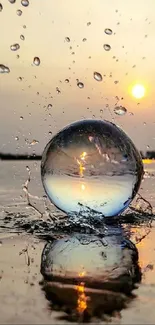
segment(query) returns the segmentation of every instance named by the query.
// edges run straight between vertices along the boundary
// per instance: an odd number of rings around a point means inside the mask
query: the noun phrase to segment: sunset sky
[[[23,7],[20,0],[12,4],[7,0],[0,0],[3,7],[0,13],[0,63],[10,68],[10,74],[0,74],[0,103],[1,107],[0,130],[0,151],[5,152],[32,153],[34,149],[36,153],[41,153],[51,136],[50,132],[54,134],[68,123],[85,118],[99,118],[112,121],[123,128],[126,133],[132,138],[138,148],[144,150],[155,150],[155,89],[155,0],[77,0],[29,0],[29,7]],[[145,91],[143,98],[137,100],[133,95],[132,87],[137,84],[143,86]],[[114,113],[114,107],[121,105],[127,109],[127,113],[123,116],[119,116]],[[102,74],[103,81],[96,81],[92,75],[96,71]],[[18,42],[21,48],[16,51],[11,51],[10,46]],[[33,57],[40,57],[40,66],[33,65]],[[104,32],[106,28],[112,29],[112,35],[108,35]],[[77,79],[84,84],[84,88],[77,87]],[[109,44],[111,49],[107,52],[102,45]],[[16,12],[19,8],[23,14],[19,17]],[[25,40],[20,40],[20,35],[24,35]],[[38,141],[35,145],[31,144],[34,139]],[[47,108],[49,103],[53,107]],[[56,91],[57,86],[61,92]],[[120,100],[115,99],[117,95]],[[64,81],[69,78],[69,82]]]

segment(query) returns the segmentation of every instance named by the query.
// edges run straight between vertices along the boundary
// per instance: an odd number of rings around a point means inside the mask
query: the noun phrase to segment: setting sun
[[[132,89],[132,93],[133,97],[138,98],[136,99],[140,99],[144,97],[145,93],[146,90],[144,86],[140,84],[135,84],[137,85],[134,85]]]

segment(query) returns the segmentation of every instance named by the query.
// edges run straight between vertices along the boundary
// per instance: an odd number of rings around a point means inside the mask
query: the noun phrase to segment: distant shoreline
[[[19,154],[8,154],[0,153],[0,160],[41,160],[42,158],[42,156],[40,155],[35,155]],[[155,160],[155,152],[153,151],[149,151],[151,152],[147,152],[145,156],[143,153],[143,155],[141,154],[143,162],[145,163],[146,162],[147,164],[147,160]]]
[[[8,154],[4,154],[0,153],[0,160],[41,160],[42,156],[40,155],[20,155]]]

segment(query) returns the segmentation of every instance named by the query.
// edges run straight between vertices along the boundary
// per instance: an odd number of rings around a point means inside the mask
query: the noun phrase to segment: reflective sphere
[[[74,123],[66,127],[53,137],[47,145],[43,153],[41,165],[41,175],[44,188],[50,200],[60,209],[68,214],[78,214],[83,212],[85,208],[95,216],[95,213],[100,213],[104,216],[112,217],[119,214],[126,209],[138,191],[143,174],[143,164],[139,153],[130,139],[120,128],[110,122],[98,120],[83,120]]]

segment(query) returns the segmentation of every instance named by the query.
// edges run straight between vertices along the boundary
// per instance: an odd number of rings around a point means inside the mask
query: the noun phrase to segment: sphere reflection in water
[[[48,243],[45,247],[42,254],[41,268],[41,272],[44,277],[44,289],[48,298],[54,304],[64,306],[72,311],[76,310],[78,314],[86,313],[91,316],[96,314],[105,313],[110,313],[115,310],[123,308],[127,301],[129,294],[133,288],[135,282],[140,280],[140,271],[138,265],[138,253],[134,244],[130,241],[123,238],[121,234],[119,235],[104,236],[104,238],[99,238],[93,235],[79,234],[74,234],[71,236],[67,236],[59,240],[56,240],[52,243]]]
[[[109,122],[98,120],[86,120],[73,123],[65,128],[52,138],[45,148],[42,159],[41,168],[42,181],[45,190],[51,201],[60,209],[68,214],[73,213],[79,213],[85,206],[92,211],[100,213],[104,216],[114,216],[126,209],[138,190],[141,180],[143,172],[143,167],[140,155],[132,142],[124,132],[115,125]]]

